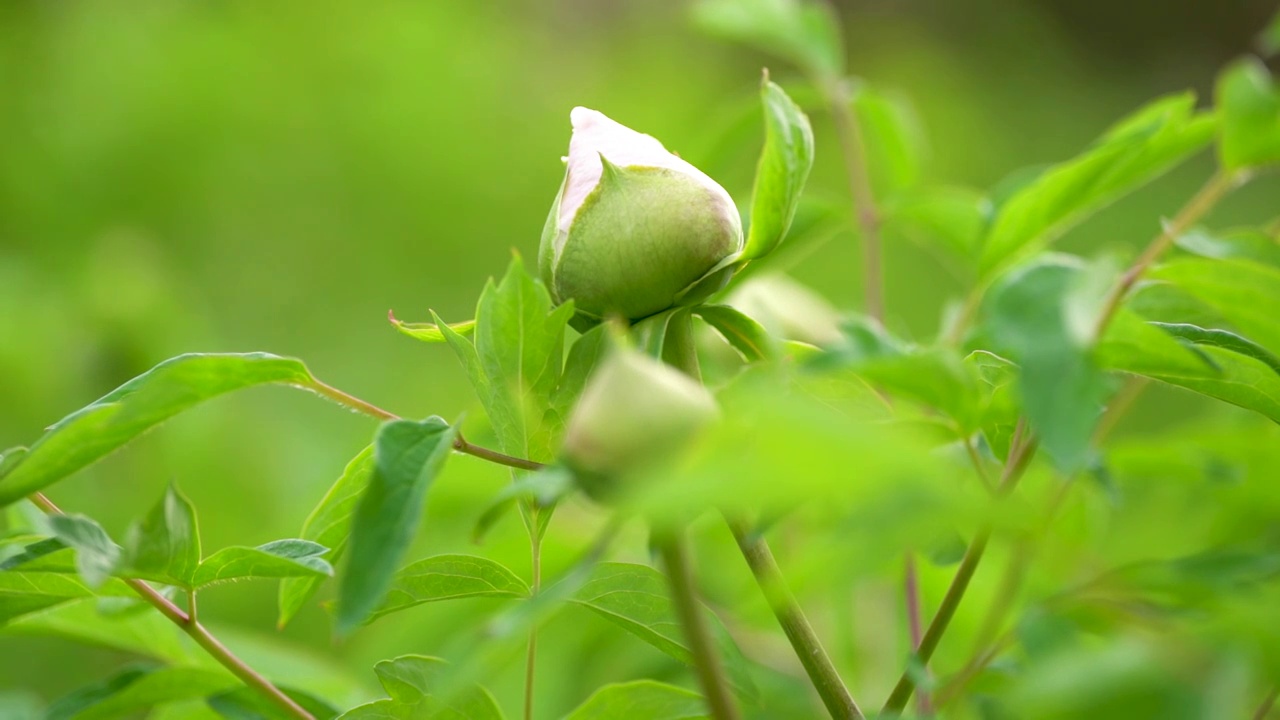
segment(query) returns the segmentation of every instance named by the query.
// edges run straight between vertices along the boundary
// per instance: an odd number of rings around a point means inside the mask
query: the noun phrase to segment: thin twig
[[[907,616],[911,646],[913,652],[918,652],[922,639],[922,614],[918,574],[914,553],[909,550],[906,554],[904,564],[904,585]],[[917,694],[916,700],[921,716],[929,716],[932,712],[932,705],[930,694],[922,688]],[[928,669],[923,667],[922,671],[927,677]]]
[[[536,670],[537,644],[537,628],[535,624],[530,630],[527,642],[525,676],[524,703],[524,720],[533,720],[534,685]],[[531,594],[536,597],[541,588],[541,539],[538,535],[539,514],[541,510],[534,506],[527,527],[531,546]]]
[[[141,579],[126,578],[122,581],[192,638],[212,657],[241,681],[261,694],[290,716],[302,720],[316,720],[313,716],[282,691],[236,656],[201,624],[194,617],[195,604],[191,605],[192,615],[185,612]],[[35,492],[29,498],[47,514],[59,515],[63,512],[42,493]]]
[[[1280,687],[1273,687],[1256,710],[1252,717],[1252,720],[1265,720],[1280,697]]]
[[[787,587],[772,552],[762,536],[754,532],[740,519],[725,516],[741,551],[791,645],[832,718],[836,720],[862,720],[864,716],[846,687],[797,601]]]
[[[832,78],[825,83],[847,175],[854,215],[862,236],[865,303],[867,315],[882,325],[884,317],[882,246],[880,230],[881,217],[875,201],[868,164],[865,140],[861,124],[852,106],[852,101],[847,84],[844,80]]]

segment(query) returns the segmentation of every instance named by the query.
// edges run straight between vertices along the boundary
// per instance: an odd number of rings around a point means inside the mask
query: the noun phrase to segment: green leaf
[[[76,576],[60,572],[11,570],[0,573],[0,626],[22,616],[48,608],[79,598],[92,597],[94,593]]]
[[[733,41],[750,45],[784,59],[810,74],[821,77],[836,77],[844,73],[845,59],[838,19],[825,3],[814,0],[701,0],[693,6],[693,19],[705,32]]]
[[[1260,35],[1258,39],[1258,46],[1261,53],[1265,56],[1274,55],[1280,51],[1280,11],[1277,11],[1270,20],[1265,29]]]
[[[725,305],[703,305],[693,308],[693,312],[713,328],[740,353],[747,362],[754,362],[770,359],[776,356],[776,343],[759,323],[732,307]]]
[[[986,304],[990,332],[999,349],[1007,350],[1020,367],[1019,388],[1025,415],[1047,451],[1065,474],[1081,468],[1087,460],[1089,441],[1111,386],[1092,355],[1093,330],[1097,323],[1097,310],[1090,306],[1104,295],[1098,288],[1107,285],[1109,278],[1088,273],[1082,265],[1062,256],[1045,256],[1009,274],[988,296]]]
[[[195,511],[191,503],[170,483],[161,499],[141,522],[133,524],[126,533],[121,564],[129,574],[191,589],[201,558],[200,541]]]
[[[410,564],[397,572],[383,603],[370,617],[370,621],[423,603],[471,597],[529,597],[529,586],[505,566],[483,557],[457,554],[447,554],[430,557]]]
[[[1273,267],[1280,267],[1280,243],[1261,230],[1250,228],[1238,228],[1222,231],[1211,232],[1201,228],[1197,228],[1183,234],[1175,240],[1179,249],[1205,258],[1250,260]]]
[[[991,202],[982,194],[965,188],[945,187],[930,187],[903,193],[885,204],[882,210],[885,236],[891,238],[908,240],[930,250],[938,250],[969,265],[975,265],[983,234],[986,230],[992,210]]]
[[[117,571],[121,558],[121,549],[95,521],[82,515],[56,515],[49,518],[50,527],[55,533],[59,544],[75,549],[77,571],[83,580],[92,588],[98,588]]]
[[[398,320],[393,314],[389,314],[389,320],[393,326],[403,334],[421,341],[431,343],[446,343],[446,337],[439,325],[431,323],[408,323]],[[454,334],[465,337],[470,335],[474,332],[476,325],[475,319],[452,324],[448,326]]]
[[[405,655],[392,660],[379,662],[374,669],[390,698],[353,708],[340,716],[340,720],[430,720],[434,718],[456,718],[460,720],[501,720],[504,716],[496,702],[487,690],[473,683],[459,685],[447,682],[445,661],[436,658],[417,655]]]
[[[426,493],[451,450],[456,431],[440,418],[432,417],[423,421],[397,420],[383,423],[374,441],[374,471],[352,519],[348,560],[345,573],[341,580],[337,611],[337,630],[346,633],[358,626],[379,606],[392,582],[396,568],[412,539],[422,513]]]
[[[124,445],[153,426],[208,399],[234,390],[270,383],[308,387],[314,380],[300,361],[263,353],[245,354],[193,354],[176,357],[131,380],[97,401],[58,422],[31,446],[27,456],[0,481],[0,506],[4,506],[70,475]]]
[[[1220,163],[1225,170],[1238,170],[1257,167],[1280,162],[1280,95],[1266,66],[1258,58],[1249,57],[1232,64],[1221,73],[1216,86],[1217,101],[1222,117],[1222,135],[1219,150]]]
[[[246,547],[229,547],[218,551],[200,563],[193,580],[194,586],[201,587],[220,582],[251,578],[320,577],[332,576],[333,568],[323,557],[329,549],[311,541],[296,539],[286,539],[271,542],[254,548]]]
[[[477,521],[472,536],[473,542],[479,543],[496,521],[520,500],[541,510],[553,508],[560,499],[575,491],[576,486],[572,473],[563,467],[549,466],[541,470],[519,477],[503,487],[493,499]]]
[[[187,642],[188,638],[166,618],[155,612],[139,612],[120,615],[104,615],[100,610],[101,598],[84,597],[17,619],[4,628],[7,634],[49,637],[108,649],[161,661],[167,664],[192,664],[200,661],[203,651]],[[137,595],[120,583],[120,596],[111,595],[110,599],[131,599]],[[113,593],[116,583],[110,583],[99,591]],[[123,597],[128,592],[131,598]]]
[[[593,328],[579,337],[570,348],[552,399],[552,408],[562,418],[566,417],[578,398],[589,377],[604,354],[606,343],[605,325],[601,324]]]
[[[194,698],[200,698],[227,690],[240,682],[226,672],[188,667],[166,667],[152,670],[134,669],[127,670],[101,683],[71,694],[54,703],[48,710],[47,720],[90,720],[104,718],[130,717],[164,703]]]
[[[43,538],[36,536],[23,535],[12,538],[6,538],[0,546],[0,572],[11,570],[23,566],[29,566],[23,569],[34,569],[49,570],[48,563],[41,563],[39,567],[29,567],[38,561],[68,548],[66,544],[56,538]]]
[[[304,523],[299,537],[330,548],[324,559],[335,565],[344,552],[350,534],[351,518],[359,501],[367,486],[374,469],[372,444],[360,452],[350,461],[337,481],[332,485]],[[326,579],[321,576],[287,578],[281,581],[278,597],[279,612],[278,625],[284,627]]]
[[[908,99],[902,96],[884,93],[863,82],[855,90],[852,100],[853,106],[863,137],[867,165],[875,194],[879,197],[890,197],[917,184],[923,172],[925,143],[919,120]]]
[[[704,699],[696,693],[682,688],[650,680],[640,680],[608,685],[599,689],[581,705],[566,716],[564,720],[614,720],[618,718],[644,718],[648,720],[699,720],[708,717]]]
[[[1274,352],[1280,352],[1280,325],[1275,310],[1277,300],[1280,296],[1280,269],[1246,259],[1177,258],[1150,271],[1150,278],[1168,282],[1189,293],[1209,306],[1248,337]]]
[[[984,277],[991,277],[1021,256],[1050,242],[1089,215],[1125,194],[1147,184],[1210,143],[1217,126],[1216,116],[1195,112],[1193,93],[1182,93],[1157,100],[1118,123],[1087,151],[1075,158],[1048,169],[1013,194],[1001,207],[985,240],[980,270]]]
[[[781,88],[765,78],[761,91],[765,117],[765,143],[756,169],[749,229],[741,259],[748,261],[766,256],[781,243],[794,217],[800,196],[812,166],[814,157],[814,138],[808,118]]]
[[[0,482],[26,457],[28,452],[27,448],[23,447],[14,447],[6,450],[0,454]]]
[[[1219,347],[1254,359],[1266,364],[1280,376],[1280,358],[1256,343],[1237,334],[1225,330],[1207,329],[1184,323],[1161,323],[1157,322],[1152,324],[1174,336],[1198,345]]]
[[[228,720],[295,720],[295,715],[286,713],[255,690],[246,686],[211,696],[206,699],[207,705],[220,716]],[[313,695],[295,689],[276,685],[280,690],[313,716],[317,720],[331,720],[338,715],[338,710],[325,701]]]

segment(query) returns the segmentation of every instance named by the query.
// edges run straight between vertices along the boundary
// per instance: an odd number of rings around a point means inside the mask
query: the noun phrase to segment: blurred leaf
[[[9,570],[0,573],[0,626],[18,617],[79,598],[91,597],[94,593],[75,576],[64,573],[35,571]]]
[[[67,548],[58,538],[45,538],[29,535],[21,535],[5,539],[0,544],[0,572],[9,570],[32,563]],[[38,569],[50,569],[45,566]]]
[[[855,89],[852,102],[863,138],[868,169],[877,196],[887,198],[917,185],[923,173],[925,141],[916,112],[906,97],[884,93],[865,83],[860,83]]]
[[[1051,241],[1084,218],[1125,194],[1145,185],[1212,142],[1217,125],[1215,116],[1196,112],[1194,94],[1183,93],[1156,100],[1118,123],[1082,155],[1048,169],[1014,194],[1001,206],[985,242],[980,269],[983,277],[990,277],[1024,254]]]
[[[581,705],[566,716],[564,720],[612,720],[626,717],[650,720],[700,720],[708,717],[704,699],[696,693],[682,688],[650,680],[641,680],[607,685],[596,691]]]
[[[1254,342],[1237,334],[1223,330],[1207,329],[1184,323],[1151,323],[1169,334],[1195,344],[1222,348],[1257,360],[1265,364],[1280,376],[1280,358]]]
[[[51,705],[47,716],[49,720],[89,720],[98,718],[133,717],[140,711],[150,710],[157,705],[184,699],[199,698],[224,691],[239,685],[239,681],[226,672],[187,667],[167,667],[151,670],[130,669],[103,682],[68,695]]]
[[[1232,259],[1178,258],[1153,269],[1150,273],[1151,278],[1169,282],[1186,291],[1211,307],[1247,336],[1274,352],[1280,352],[1280,325],[1275,312],[1276,299],[1280,297],[1280,269],[1249,260]]]
[[[1258,46],[1261,53],[1265,56],[1273,55],[1280,52],[1280,11],[1277,11],[1270,20],[1265,29],[1260,35],[1258,39]]]
[[[975,265],[983,234],[986,230],[991,210],[991,202],[980,193],[965,188],[945,187],[927,187],[905,192],[885,203],[883,210],[884,233],[889,237],[910,240],[930,250],[940,250],[949,257],[961,260],[968,266]]]
[[[765,142],[756,170],[749,227],[741,259],[748,261],[764,257],[770,253],[782,242],[795,215],[799,199],[812,166],[814,157],[814,139],[809,119],[781,88],[766,78],[761,89],[765,120]]]
[[[304,523],[300,536],[331,549],[324,558],[332,565],[336,564],[344,552],[349,538],[351,519],[360,498],[367,486],[374,469],[372,444],[360,452],[350,461],[337,481],[332,485]],[[279,612],[278,625],[283,628],[324,581],[324,577],[285,578],[281,581],[278,597]]]
[[[186,588],[192,588],[194,576],[202,558],[195,509],[172,483],[167,486],[164,496],[141,521],[132,525],[126,533],[121,563],[130,575],[153,579]]]
[[[576,489],[572,473],[563,467],[549,466],[543,469],[521,476],[503,487],[493,499],[477,521],[472,534],[472,541],[479,544],[496,521],[519,501],[541,509],[550,509],[561,499]]]
[[[424,603],[471,597],[528,597],[530,593],[528,585],[505,566],[493,560],[472,555],[448,554],[435,556],[414,562],[397,572],[390,589],[380,607],[371,614],[369,621]]]
[[[240,688],[211,696],[206,699],[206,704],[221,717],[230,720],[294,720],[297,716],[286,713],[255,690],[247,687]],[[313,695],[295,689],[279,686],[281,691],[296,702],[317,720],[331,720],[337,716],[339,711],[325,701]]]
[[[0,481],[0,506],[6,505],[72,474],[120,447],[157,424],[212,397],[243,388],[271,383],[308,387],[314,380],[300,361],[263,353],[243,354],[188,354],[168,360],[126,383],[97,401],[56,423],[30,449],[26,457]]]
[[[3,481],[6,476],[24,459],[28,452],[27,448],[23,447],[14,447],[6,450],[0,454],[0,481]]]
[[[45,714],[41,702],[38,697],[31,693],[22,691],[6,691],[0,691],[0,716],[10,720],[44,720]]]
[[[379,662],[374,669],[390,698],[353,708],[340,716],[340,720],[431,720],[435,718],[457,718],[461,720],[500,720],[504,717],[495,700],[484,688],[472,683],[461,686],[448,684],[444,675],[446,662],[437,658],[415,655],[405,655],[392,660]]]
[[[836,77],[844,72],[845,60],[840,28],[836,16],[825,3],[814,0],[700,0],[693,6],[693,17],[696,24],[709,33],[733,41],[750,45],[784,59],[808,73],[820,77]]]
[[[1177,246],[1183,251],[1208,258],[1249,260],[1275,267],[1280,266],[1280,243],[1261,230],[1250,228],[1240,228],[1218,232],[1211,232],[1198,227],[1183,234],[1176,239]]]
[[[1270,72],[1260,60],[1250,57],[1236,62],[1222,72],[1217,83],[1216,98],[1222,117],[1222,136],[1219,151],[1220,161],[1224,170],[1231,171],[1262,166],[1280,162],[1280,95],[1273,83]]]
[[[349,558],[341,580],[337,610],[337,630],[343,635],[358,626],[378,607],[390,586],[397,566],[412,540],[422,512],[427,491],[451,451],[456,431],[437,416],[420,422],[397,420],[384,423],[379,429],[374,442],[374,471],[352,519]]]
[[[1010,360],[985,350],[974,350],[963,361],[975,370],[980,378],[984,389],[979,413],[982,433],[993,456],[1001,461],[1008,457],[1009,447],[1021,410],[1016,394],[1018,379],[1018,367]]]
[[[1089,304],[1103,295],[1091,286],[1104,284],[1078,263],[1061,256],[1044,256],[1010,273],[987,295],[986,306],[990,334],[1000,349],[1006,349],[1021,368],[1019,387],[1025,416],[1062,472],[1069,474],[1085,465],[1090,438],[1110,388],[1106,378],[1092,356],[1092,333],[1097,314]]]
[[[776,343],[759,323],[732,307],[725,305],[702,305],[693,309],[694,314],[700,317],[718,332],[748,362],[762,361],[776,356]]]
[[[121,549],[95,521],[82,515],[56,515],[49,518],[51,528],[55,531],[59,545],[75,549],[77,571],[82,579],[92,588],[98,588],[117,571],[121,558]]]
[[[317,576],[327,577],[333,574],[333,567],[322,557],[329,551],[324,546],[307,540],[287,539],[274,541],[257,547],[232,547],[221,549],[201,562],[192,583],[197,587],[234,580],[253,578],[273,578]]]
[[[569,349],[562,373],[552,398],[552,407],[562,418],[566,417],[577,399],[605,349],[605,325],[599,325],[580,336]]]
[[[107,616],[99,612],[97,605],[103,598],[83,598],[36,614],[24,616],[3,628],[10,635],[31,635],[52,637],[156,659],[171,664],[188,664],[199,662],[204,653],[193,645],[183,642],[187,639],[169,620],[158,613],[148,612]],[[121,585],[121,592],[131,592]]]
[[[393,326],[403,334],[421,341],[431,343],[441,343],[446,342],[445,335],[438,325],[431,323],[407,323],[399,320],[391,313],[389,320]],[[456,334],[464,337],[469,336],[474,332],[476,325],[475,319],[451,324],[450,329]]]

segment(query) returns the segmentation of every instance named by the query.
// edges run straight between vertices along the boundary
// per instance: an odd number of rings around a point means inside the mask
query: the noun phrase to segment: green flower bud
[[[562,452],[566,464],[575,471],[584,489],[594,497],[605,496],[618,478],[652,467],[678,452],[704,427],[718,416],[718,408],[710,392],[699,383],[673,368],[631,349],[619,347],[613,350],[587,384],[568,422]]]
[[[733,273],[732,260],[742,251],[743,237],[740,216],[728,192],[701,171],[665,149],[657,139],[634,131],[597,112],[579,106],[570,113],[573,129],[564,181],[544,228],[539,253],[540,274],[557,302],[574,301],[580,319],[588,324],[613,313],[634,321],[676,306],[696,303],[722,287]]]

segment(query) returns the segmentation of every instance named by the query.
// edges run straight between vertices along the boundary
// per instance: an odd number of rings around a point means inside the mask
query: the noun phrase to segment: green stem
[[[1273,687],[1256,710],[1252,716],[1253,720],[1264,720],[1270,713],[1272,709],[1276,704],[1278,698],[1280,698],[1280,687]]]
[[[681,529],[664,531],[655,535],[655,543],[665,566],[674,604],[692,654],[696,671],[713,720],[737,720],[740,716],[730,691],[703,612],[695,590],[688,543]]]
[[[791,645],[832,718],[838,720],[862,720],[864,716],[843,682],[796,599],[787,587],[772,552],[762,536],[751,531],[744,521],[725,516],[741,551]]]
[[[530,629],[527,643],[525,677],[524,702],[524,720],[533,720],[534,685],[536,669],[537,645],[537,630],[536,625]],[[542,511],[535,506],[532,510],[528,528],[531,547],[531,589],[533,597],[539,593],[541,584],[541,537],[538,536],[539,514]]]
[[[847,83],[836,77],[819,83],[825,87],[845,165],[854,215],[862,236],[865,304],[867,315],[883,324],[884,312],[882,250],[880,231],[881,217],[875,202],[868,166],[866,160],[867,153],[863,130],[854,110]]]
[[[194,617],[195,604],[191,605],[192,614],[188,614],[145,582],[134,578],[124,578],[123,582],[189,636],[220,664],[248,686],[261,694],[289,716],[301,720],[316,720],[311,714],[236,656],[201,624]],[[37,492],[30,496],[31,501],[48,514],[59,515],[63,512],[42,493]]]

